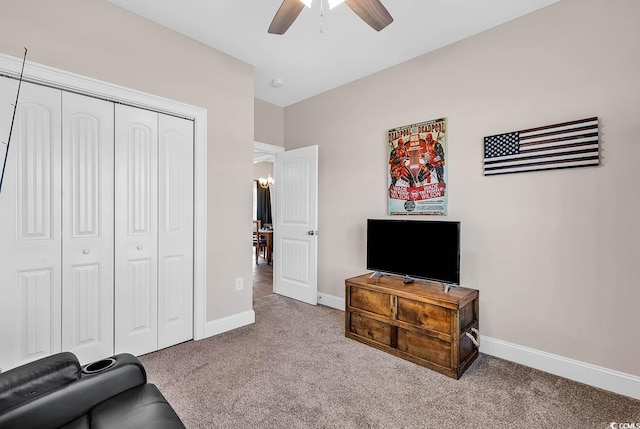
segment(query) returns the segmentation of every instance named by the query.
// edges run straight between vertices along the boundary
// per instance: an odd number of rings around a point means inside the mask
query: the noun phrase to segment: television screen
[[[429,221],[411,220],[367,219],[367,269],[369,270],[459,285],[460,277],[460,222],[454,221]]]

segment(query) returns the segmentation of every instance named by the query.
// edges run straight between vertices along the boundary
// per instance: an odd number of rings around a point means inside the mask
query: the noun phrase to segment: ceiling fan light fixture
[[[327,0],[331,9],[346,1],[351,10],[376,31],[380,31],[393,22],[393,18],[389,13],[380,0]],[[311,7],[312,0],[283,0],[273,19],[267,33],[281,35],[285,33],[304,8],[304,6]],[[325,0],[321,0],[320,14],[321,16],[321,33],[322,29],[323,3]]]
[[[343,3],[346,0],[327,0],[329,5],[329,8],[332,9],[337,6]],[[313,0],[299,0],[303,3],[308,7],[310,8],[312,4]],[[325,0],[321,0],[323,1]]]

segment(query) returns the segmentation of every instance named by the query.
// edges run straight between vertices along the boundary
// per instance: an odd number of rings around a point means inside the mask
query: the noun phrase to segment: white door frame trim
[[[254,141],[253,149],[257,151],[263,152],[266,154],[270,154],[275,155],[276,153],[284,151],[286,149],[283,147]],[[270,161],[274,162],[275,161],[275,157]]]
[[[47,66],[27,61],[24,68],[23,80],[29,82],[102,99],[194,120],[194,340],[206,338],[205,328],[206,322],[206,245],[207,191],[206,187],[207,169],[207,110],[202,108],[101,81]],[[15,78],[19,77],[23,59],[0,53],[0,75]],[[4,135],[0,139],[6,139]]]

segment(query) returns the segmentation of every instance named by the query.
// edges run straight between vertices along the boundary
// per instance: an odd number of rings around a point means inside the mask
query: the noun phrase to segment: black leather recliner
[[[24,429],[28,428],[47,429],[74,429],[97,428],[102,429],[151,428],[156,429],[185,428],[180,419],[155,385],[147,383],[146,373],[140,361],[131,354],[119,354],[110,358],[81,367],[75,354],[63,352],[32,362],[0,374],[0,429]]]

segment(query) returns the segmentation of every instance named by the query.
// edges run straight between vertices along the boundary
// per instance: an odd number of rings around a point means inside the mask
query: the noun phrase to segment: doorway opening
[[[254,142],[254,157],[253,162],[254,170],[252,191],[253,195],[253,214],[254,228],[258,228],[258,231],[254,231],[254,244],[252,248],[253,284],[253,300],[255,300],[274,293],[273,276],[274,259],[278,256],[273,254],[273,227],[275,220],[274,188],[278,185],[275,176],[275,153],[285,151],[283,147]]]

